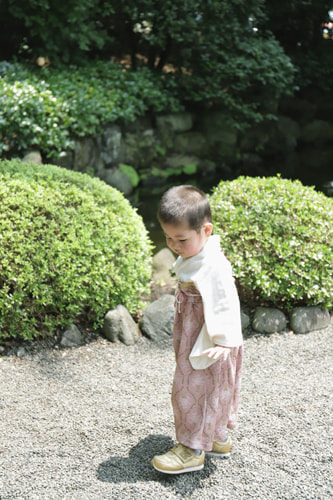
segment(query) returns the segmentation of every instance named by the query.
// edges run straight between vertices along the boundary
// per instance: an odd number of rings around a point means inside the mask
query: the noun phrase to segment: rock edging
[[[161,346],[172,337],[175,311],[174,304],[174,291],[176,284],[175,278],[171,277],[169,270],[174,260],[172,252],[165,248],[156,254],[153,260],[153,281],[156,285],[150,302],[142,312],[141,319],[137,323],[123,304],[106,313],[102,330],[102,334],[111,342],[120,342],[128,346],[133,345],[138,341],[141,335],[143,335]],[[244,336],[254,332],[266,335],[291,331],[297,334],[304,334],[323,329],[329,326],[331,322],[330,313],[315,306],[308,307],[296,307],[291,310],[288,316],[277,308],[257,307],[252,318],[245,311],[241,309],[241,322]],[[69,348],[83,345],[88,335],[96,336],[99,332],[87,333],[92,331],[91,327],[84,333],[77,325],[72,324],[55,339],[49,341],[49,347],[56,347]],[[24,345],[16,345],[10,349],[9,353],[15,353],[19,357],[23,357],[28,354],[31,349]],[[4,354],[6,350],[5,346],[0,346],[0,356]]]
[[[176,282],[170,275],[169,271],[175,259],[171,251],[164,247],[153,257],[153,282],[169,286],[161,296],[147,305],[143,312],[141,318],[137,326],[124,306],[118,306],[116,310],[108,312],[105,317],[103,332],[107,338],[113,342],[121,341],[127,345],[135,343],[138,338],[138,329],[144,335],[153,341],[162,343],[172,335],[175,311],[174,306],[174,295],[169,293],[170,289],[175,288]],[[288,317],[279,309],[267,307],[256,307],[252,320],[245,312],[241,310],[241,319],[243,332],[250,327],[253,331],[263,334],[281,333],[291,329],[295,333],[302,334],[325,328],[330,324],[331,318],[329,312],[314,306],[293,308]]]
[[[284,332],[288,326],[295,333],[302,334],[307,333],[325,328],[330,324],[331,319],[328,311],[315,306],[311,306],[307,307],[296,307],[292,309],[288,317],[280,310],[273,308],[258,307],[255,312],[252,324],[252,329],[260,333],[267,334]]]
[[[174,307],[174,296],[170,294],[165,294],[156,300],[150,303],[144,310],[138,325],[132,319],[133,325],[129,328],[128,322],[118,318],[129,317],[129,312],[122,306],[118,306],[117,310],[110,311],[106,314],[104,323],[103,332],[107,338],[113,342],[119,341],[129,345],[134,344],[138,339],[137,331],[140,330],[142,334],[157,343],[164,343],[172,334],[175,310]],[[242,311],[242,328],[244,332],[248,327],[252,327],[253,331],[263,334],[285,333],[288,329],[297,334],[302,334],[326,328],[330,323],[331,319],[328,311],[324,311],[317,307],[312,306],[310,307],[297,307],[292,310],[288,318],[282,311],[272,308],[258,307],[255,311],[252,322],[247,314]],[[135,332],[134,336],[131,332]]]

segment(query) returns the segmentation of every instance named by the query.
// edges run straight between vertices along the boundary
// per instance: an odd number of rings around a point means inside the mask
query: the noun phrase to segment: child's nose
[[[180,250],[180,244],[178,243],[174,243],[173,246],[173,248],[176,252]]]

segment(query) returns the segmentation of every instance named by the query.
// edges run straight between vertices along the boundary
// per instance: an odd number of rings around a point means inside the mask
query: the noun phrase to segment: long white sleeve
[[[205,322],[190,355],[191,365],[196,369],[204,369],[216,362],[201,353],[205,350],[216,345],[228,347],[235,347],[242,344],[242,337],[241,320],[239,299],[232,274],[231,265],[220,250],[220,236],[211,236],[202,251],[195,256],[187,259],[179,257],[174,266],[177,277],[181,282],[192,281],[202,296]]]

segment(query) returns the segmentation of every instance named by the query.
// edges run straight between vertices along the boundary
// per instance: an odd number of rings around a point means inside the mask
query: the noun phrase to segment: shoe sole
[[[156,470],[162,473],[176,475],[174,474],[178,474],[190,472],[202,470],[204,468],[204,464],[201,464],[201,465],[189,468],[178,470],[167,470],[161,469],[159,468],[154,465],[153,466]]]
[[[218,457],[224,459],[228,459],[230,457],[230,453],[221,453],[209,451],[206,451],[206,455],[208,455]]]

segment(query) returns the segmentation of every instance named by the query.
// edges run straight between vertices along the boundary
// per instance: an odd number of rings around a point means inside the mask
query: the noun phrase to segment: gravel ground
[[[7,499],[193,499],[320,499],[333,498],[329,482],[332,471],[329,441],[329,428],[332,411],[332,343],[333,326],[305,335],[288,333],[265,336],[249,334],[245,341],[245,360],[239,426],[233,433],[234,445],[230,460],[207,458],[203,471],[175,476],[167,476],[157,472],[150,465],[151,456],[167,451],[173,443],[174,434],[170,396],[174,365],[171,339],[160,346],[142,337],[135,346],[127,347],[121,344],[113,344],[98,336],[80,347],[70,349],[40,348],[20,358],[13,354],[0,356],[0,499]]]

